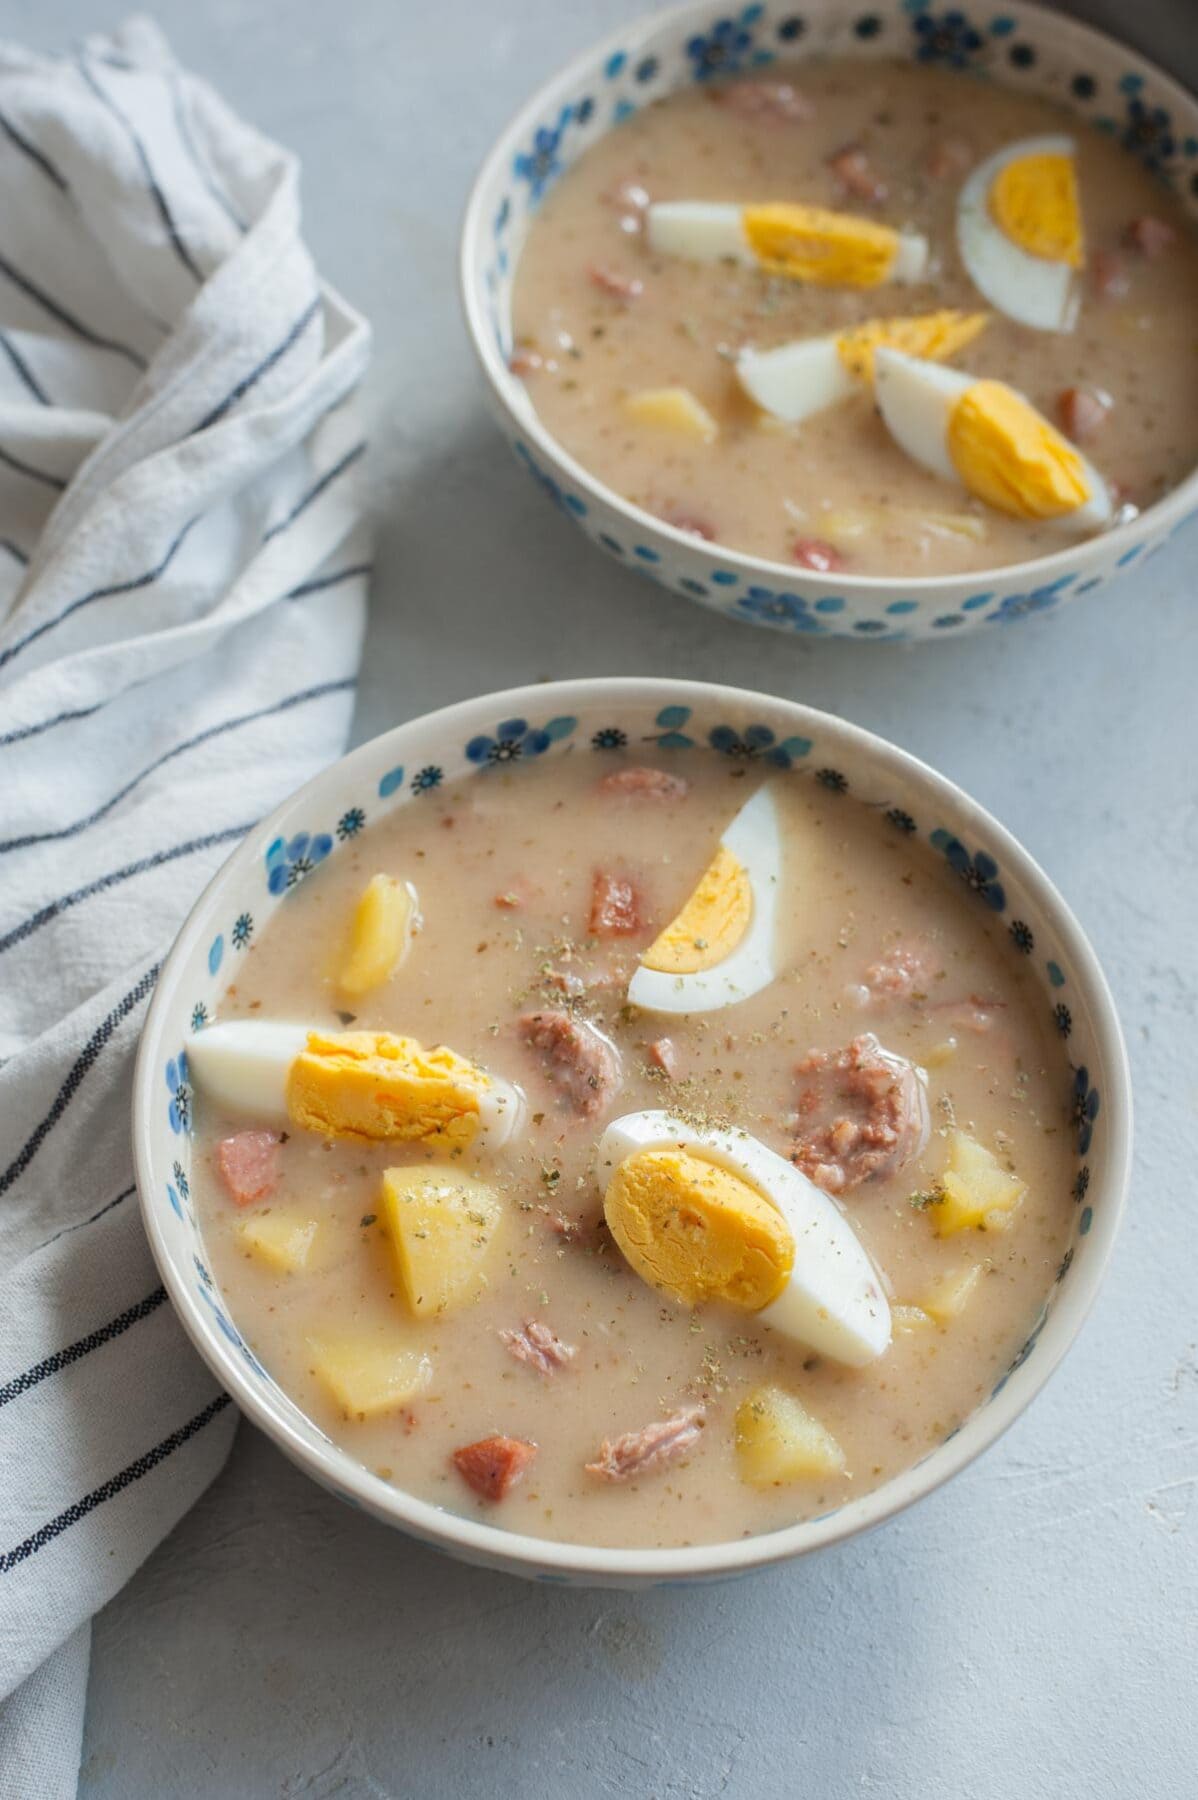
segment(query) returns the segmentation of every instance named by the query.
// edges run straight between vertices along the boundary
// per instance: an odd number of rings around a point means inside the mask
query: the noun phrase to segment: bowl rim
[[[680,0],[679,4],[636,17],[554,70],[509,118],[491,144],[472,183],[462,215],[457,257],[459,298],[471,343],[494,397],[511,421],[592,502],[609,507],[638,531],[782,589],[807,582],[811,574],[800,567],[717,543],[707,544],[626,499],[589,471],[547,429],[531,399],[500,357],[483,306],[481,269],[475,270],[487,189],[501,160],[509,159],[513,142],[528,135],[545,116],[548,97],[580,80],[614,53],[712,10],[700,0]],[[847,598],[911,592],[945,595],[964,586],[980,588],[996,582],[1043,587],[1066,573],[1086,573],[1114,545],[1121,553],[1179,519],[1198,502],[1198,462],[1180,482],[1130,520],[1089,538],[1065,539],[1062,548],[1037,557],[956,573],[890,576],[837,572],[836,587]],[[1036,0],[1013,0],[1018,10],[1061,39],[1122,54],[1135,72],[1145,73],[1198,121],[1198,96],[1148,57],[1113,34],[1052,9]],[[830,13],[851,11],[850,0],[823,0]],[[789,47],[778,63],[804,61],[802,50]],[[862,60],[888,60],[863,50]],[[618,127],[613,122],[599,137]]]
[[[950,1480],[1000,1437],[1045,1385],[1080,1331],[1106,1275],[1130,1183],[1133,1095],[1126,1049],[1110,989],[1084,930],[1045,872],[1009,832],[959,786],[889,740],[802,702],[740,688],[661,677],[588,677],[526,686],[460,701],[392,727],[344,756],[298,788],[244,838],[200,893],[164,960],[140,1039],[134,1073],[133,1153],[140,1208],[151,1251],[177,1315],[196,1348],[246,1416],[312,1477],[343,1492],[380,1519],[473,1560],[550,1578],[636,1583],[713,1578],[768,1567],[872,1529]],[[984,835],[987,845],[1035,896],[1090,1008],[1109,1097],[1103,1111],[1110,1139],[1095,1193],[1087,1267],[1059,1294],[1038,1343],[1038,1354],[924,1459],[828,1515],[751,1537],[666,1549],[604,1547],[541,1538],[464,1517],[382,1481],[336,1442],[312,1443],[273,1408],[268,1387],[252,1378],[236,1349],[214,1327],[163,1235],[163,1211],[152,1173],[150,1113],[167,1014],[191,959],[210,934],[212,916],[247,866],[257,861],[260,845],[282,831],[297,801],[378,764],[381,745],[396,749],[411,733],[434,730],[458,741],[463,727],[557,703],[568,711],[607,695],[628,705],[684,701],[763,709],[754,715],[806,730],[892,769]]]

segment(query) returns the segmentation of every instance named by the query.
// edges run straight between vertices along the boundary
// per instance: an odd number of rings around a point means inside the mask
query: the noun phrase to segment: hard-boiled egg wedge
[[[407,1142],[449,1152],[466,1147],[484,1132],[492,1144],[501,1145],[510,1137],[521,1112],[520,1091],[445,1047],[424,1048],[413,1038],[361,1031],[326,1032],[281,1022],[235,1020],[208,1026],[188,1043],[188,1061],[198,1088],[216,1104],[265,1124],[291,1124],[324,1136]]]
[[[997,381],[983,379],[884,348],[875,354],[875,393],[881,415],[894,440],[914,460],[1011,517],[1045,522],[1064,531],[1083,533],[1109,524],[1115,507],[1105,483],[1093,465],[1017,391]]]
[[[744,205],[699,201],[653,203],[647,211],[647,240],[652,251],[706,263],[729,259],[797,280],[821,286],[871,287],[888,281],[919,282],[926,272],[928,257],[927,238],[897,231],[872,220],[811,205],[783,204]]]
[[[890,1342],[890,1313],[878,1274],[840,1209],[791,1164],[744,1131],[696,1127],[665,1111],[645,1111],[618,1118],[604,1131],[597,1149],[597,1176],[605,1191],[604,1215],[614,1240],[632,1267],[645,1281],[690,1306],[718,1300],[754,1313],[762,1322],[804,1346],[855,1367],[879,1357]]]
[[[782,874],[782,843],[776,804],[770,787],[763,787],[745,804],[724,833],[714,858],[683,908],[644,953],[627,991],[630,1003],[650,1011],[673,1014],[710,1011],[736,1003],[770,983],[777,974],[775,944],[777,903]]]
[[[987,314],[945,310],[925,315],[872,320],[835,335],[798,340],[761,353],[747,346],[737,358],[736,373],[743,389],[760,408],[786,423],[797,423],[867,388],[873,383],[875,351],[885,346],[931,360],[944,361],[973,340],[987,324]]]
[[[1084,266],[1084,234],[1077,187],[1074,140],[1067,136],[1046,136],[1012,143],[978,166],[964,183],[958,200],[957,238],[960,257],[971,279],[989,303],[1016,321],[1039,330],[1065,332],[1073,330],[1080,302],[1076,273]]]

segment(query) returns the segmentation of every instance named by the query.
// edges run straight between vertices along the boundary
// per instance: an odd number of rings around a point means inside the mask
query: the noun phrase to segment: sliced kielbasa
[[[493,1502],[500,1501],[521,1478],[537,1454],[538,1445],[530,1441],[499,1435],[494,1435],[458,1449],[451,1454],[454,1465],[465,1482],[483,1499]]]

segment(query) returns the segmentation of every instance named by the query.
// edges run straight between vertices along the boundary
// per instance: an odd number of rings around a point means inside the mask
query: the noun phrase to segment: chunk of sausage
[[[278,1152],[281,1139],[274,1131],[248,1130],[219,1142],[216,1153],[217,1172],[234,1204],[244,1206],[266,1199],[274,1191],[278,1181]]]
[[[576,1347],[564,1342],[546,1325],[530,1319],[518,1330],[502,1330],[499,1335],[502,1341],[513,1357],[543,1375],[548,1376],[567,1366],[577,1354]]]
[[[847,145],[827,159],[828,165],[844,192],[853,198],[868,204],[881,204],[887,199],[889,191],[887,184],[874,170],[864,149],[859,145]]]
[[[1080,444],[1092,440],[1104,425],[1112,404],[1109,396],[1089,388],[1071,387],[1062,391],[1058,397],[1057,410],[1062,428],[1073,441]]]
[[[634,884],[627,878],[599,870],[594,873],[589,921],[589,934],[598,939],[632,935],[642,930],[644,922],[640,910],[640,897]]]
[[[612,1482],[626,1480],[684,1456],[697,1442],[703,1428],[704,1414],[702,1407],[695,1406],[681,1410],[667,1418],[616,1438],[603,1440],[596,1460],[585,1465],[587,1473]]]
[[[792,1160],[823,1191],[836,1194],[868,1180],[892,1175],[925,1146],[930,1127],[924,1072],[903,1058],[883,1049],[872,1034],[864,1034],[836,1052],[812,1052],[798,1067],[800,1082],[798,1128]]]
[[[663,770],[643,765],[633,765],[612,771],[601,778],[597,785],[597,792],[601,795],[628,799],[656,801],[682,799],[689,790],[689,782],[682,776]]]
[[[943,972],[942,961],[931,945],[918,940],[913,942],[900,942],[867,968],[856,994],[862,1005],[877,1009],[893,1002],[915,1000],[926,995],[933,980]]]
[[[620,1088],[620,1061],[614,1046],[595,1026],[556,1009],[528,1013],[518,1023],[524,1041],[540,1054],[546,1078],[581,1118],[592,1118],[602,1111]]]
[[[593,264],[587,269],[588,278],[592,285],[605,294],[624,303],[628,303],[642,296],[644,292],[644,284],[639,278],[623,276],[603,266]]]
[[[667,1077],[671,1082],[678,1079],[680,1068],[676,1046],[669,1037],[663,1037],[650,1043],[647,1047],[646,1054],[649,1064]]]
[[[1131,221],[1124,232],[1123,243],[1150,261],[1155,261],[1176,242],[1176,231],[1168,222],[1151,215],[1143,215]]]
[[[810,101],[790,83],[781,81],[743,80],[712,90],[712,99],[732,111],[744,117],[803,122],[811,116],[813,109]]]
[[[818,538],[801,536],[794,540],[792,547],[792,559],[801,567],[821,573],[833,573],[844,569],[847,561],[832,544]]]
[[[1115,301],[1125,298],[1130,290],[1130,278],[1123,260],[1115,251],[1099,250],[1093,256],[1090,272],[1091,283],[1096,296],[1105,301]]]
[[[496,1434],[454,1451],[451,1459],[465,1482],[483,1499],[493,1502],[500,1501],[521,1478],[537,1454],[538,1446],[533,1442]]]

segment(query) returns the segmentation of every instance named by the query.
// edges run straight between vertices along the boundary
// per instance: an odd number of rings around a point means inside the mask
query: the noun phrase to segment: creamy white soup
[[[707,84],[647,106],[601,139],[550,190],[533,221],[515,273],[512,364],[551,434],[600,480],[656,517],[705,539],[817,572],[904,576],[981,570],[1061,549],[1158,501],[1198,462],[1198,370],[1194,324],[1198,251],[1176,198],[1124,148],[1046,101],[946,71],[887,62],[810,60],[762,78]]]
[[[834,783],[708,752],[641,758],[620,750],[493,768],[404,804],[302,881],[245,953],[218,1014],[188,1047],[197,1094],[193,1184],[208,1257],[236,1324],[270,1373],[325,1432],[384,1480],[447,1509],[544,1537],[601,1545],[674,1546],[769,1532],[874,1489],[942,1441],[984,1400],[1032,1328],[1062,1261],[1071,1222],[1068,1069],[1044,999],[995,916],[932,849]]]

